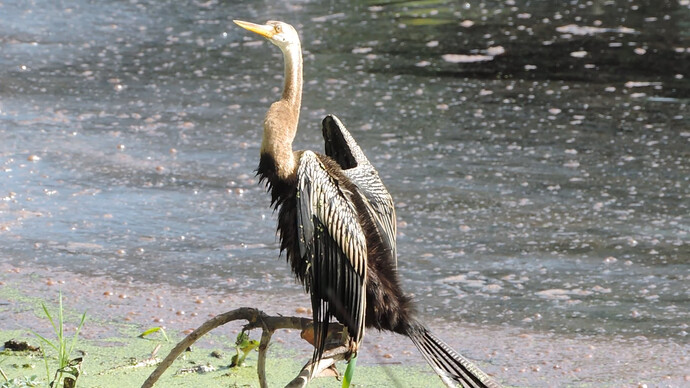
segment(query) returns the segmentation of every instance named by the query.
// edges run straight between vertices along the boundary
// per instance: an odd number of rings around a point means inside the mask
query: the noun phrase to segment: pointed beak
[[[239,20],[233,20],[233,22],[243,28],[258,34],[266,38],[271,39],[276,32],[274,27],[269,25],[261,25]]]

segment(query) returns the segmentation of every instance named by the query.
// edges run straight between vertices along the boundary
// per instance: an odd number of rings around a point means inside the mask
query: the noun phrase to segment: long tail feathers
[[[443,341],[437,337],[421,324],[417,324],[412,327],[408,335],[430,365],[448,387],[455,387],[459,385],[466,388],[500,388],[499,384],[495,382],[487,375],[465,358],[456,352],[448,345]]]

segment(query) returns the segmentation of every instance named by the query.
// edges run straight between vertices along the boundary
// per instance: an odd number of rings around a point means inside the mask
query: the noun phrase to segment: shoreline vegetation
[[[96,310],[93,318],[87,310],[85,325],[83,312],[81,316],[70,302],[69,292],[65,292],[64,300],[59,289],[52,286],[67,283],[50,279],[39,279],[33,274],[28,276],[34,285],[43,284],[43,297],[38,297],[35,292],[26,292],[17,286],[25,283],[19,280],[19,272],[9,271],[18,276],[0,276],[0,306],[5,317],[1,322],[7,323],[9,315],[15,317],[11,325],[0,324],[0,386],[10,388],[48,386],[60,367],[58,353],[47,343],[53,340],[59,330],[69,346],[75,338],[71,356],[80,360],[80,371],[77,375],[76,387],[140,387],[162,360],[189,331],[167,330],[156,327],[143,330],[144,326],[132,320],[112,320]],[[244,365],[233,367],[236,340],[226,333],[208,333],[180,356],[160,378],[155,386],[161,387],[216,386],[260,387],[257,372],[258,352],[248,352]],[[424,365],[386,365],[382,366],[360,366],[355,381],[366,382],[366,386],[394,386],[404,380],[406,387],[443,386]],[[265,368],[269,386],[283,386],[295,378],[308,359],[303,352],[294,350],[281,338],[271,342]],[[315,380],[313,386],[340,387],[342,383],[331,376]],[[64,327],[54,328],[58,314],[64,317]],[[261,329],[249,331],[251,339],[260,339]],[[288,334],[299,338],[299,331],[291,330]],[[73,386],[62,382],[52,387]],[[47,318],[45,311],[51,311],[52,320]],[[84,335],[80,335],[76,330],[83,328]],[[337,365],[343,373],[345,364]]]
[[[40,304],[44,303],[51,313],[57,310],[59,292],[63,295],[64,337],[70,341],[86,310],[86,321],[74,347],[72,357],[83,357],[83,362],[77,386],[92,387],[139,387],[179,340],[213,316],[244,306],[255,307],[271,315],[309,316],[308,309],[301,307],[295,297],[278,294],[268,297],[243,291],[238,293],[193,289],[185,289],[82,275],[55,269],[12,265],[0,262],[0,346],[9,340],[24,341],[33,346],[43,345],[32,331],[52,340],[56,335]],[[480,326],[430,319],[433,329],[450,340],[492,375],[500,376],[505,386],[540,387],[554,386],[603,387],[636,387],[641,386],[682,387],[690,382],[687,366],[690,362],[690,345],[663,338],[583,336],[533,332],[519,328]],[[232,356],[236,354],[235,341],[242,325],[238,323],[220,327],[204,336],[166,371],[155,387],[207,386],[212,387],[245,386],[258,387],[257,368],[258,352],[250,351],[244,367],[230,368]],[[442,383],[425,364],[410,342],[402,337],[372,331],[367,333],[353,384],[368,387],[393,387],[397,386],[422,387],[443,387]],[[297,330],[281,330],[274,335],[268,354],[266,368],[269,386],[283,386],[293,379],[312,354],[309,345],[300,338]],[[46,386],[46,374],[42,353],[33,351],[9,351],[0,349],[0,367],[9,379],[33,379]],[[333,378],[320,378],[311,385],[319,387],[340,387],[340,382]],[[49,350],[49,364],[53,374],[56,369],[57,359]],[[138,337],[152,327],[163,327],[163,331],[153,331],[142,338]],[[250,331],[250,339],[260,339],[260,330]],[[341,363],[338,370],[344,372],[345,364]],[[0,375],[0,386],[7,381]]]
[[[167,343],[139,339],[132,331],[131,336],[119,335],[97,341],[79,340],[76,349],[83,359],[83,370],[75,386],[92,387],[140,387],[161,360],[160,354],[165,354],[174,346],[173,342]],[[185,387],[194,386],[217,387],[259,387],[256,370],[257,354],[249,355],[244,366],[230,367],[232,353],[202,346],[194,348],[180,357],[160,379],[155,386],[162,387]],[[0,354],[0,367],[9,381],[8,387],[47,386],[45,372],[41,371],[43,359],[40,351],[15,351],[3,350]],[[380,366],[358,368],[357,380],[366,381],[366,386],[391,386],[391,379],[411,381],[410,387],[443,386],[431,380],[432,376],[424,371],[422,367],[408,367],[397,365],[385,367],[386,371]],[[290,357],[290,350],[274,344],[267,362],[267,375],[270,386],[283,386],[293,379],[302,366],[300,359]],[[22,330],[0,330],[0,344],[12,339],[37,342]],[[333,378],[319,378],[313,386],[340,387],[341,383]],[[0,386],[7,381],[0,377]],[[58,364],[52,359],[51,368]],[[37,385],[30,385],[24,383],[33,382]]]

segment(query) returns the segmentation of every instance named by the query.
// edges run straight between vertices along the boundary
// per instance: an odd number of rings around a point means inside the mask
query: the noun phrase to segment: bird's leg
[[[330,323],[326,341],[326,350],[338,347],[344,345],[349,342],[349,337],[343,325],[336,323]],[[313,324],[309,324],[305,329],[303,329],[300,335],[302,338],[313,346],[315,346],[314,341],[314,331]]]
[[[335,363],[345,359],[345,355],[349,352],[347,346],[339,346],[334,348],[330,348],[324,352],[321,360],[312,367],[312,363],[308,362],[303,368],[298,376],[289,383],[286,387],[293,388],[306,387],[309,382],[316,377],[329,376],[339,377],[339,374],[335,368]]]
[[[346,359],[350,359],[357,356],[358,350],[360,343],[356,341],[352,338],[348,336],[344,336],[343,338],[345,342],[346,341],[348,349],[348,353]]]
[[[338,323],[330,323],[328,331],[325,350],[321,359],[314,365],[310,362],[304,365],[299,375],[285,387],[291,388],[304,387],[313,379],[317,377],[335,377],[339,379],[340,375],[335,366],[336,361],[348,359],[351,352],[349,344],[349,337],[344,326]],[[303,329],[300,336],[314,347],[314,333],[313,324],[309,324],[306,328]]]

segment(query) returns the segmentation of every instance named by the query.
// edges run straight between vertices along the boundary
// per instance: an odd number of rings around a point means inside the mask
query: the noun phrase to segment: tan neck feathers
[[[292,145],[298,126],[302,92],[302,62],[301,49],[299,45],[292,45],[283,50],[285,65],[285,74],[284,89],[280,100],[273,103],[269,109],[264,122],[264,131],[261,152],[272,156],[276,164],[276,172],[279,178],[287,179],[294,175],[296,170],[296,163],[292,149]]]

